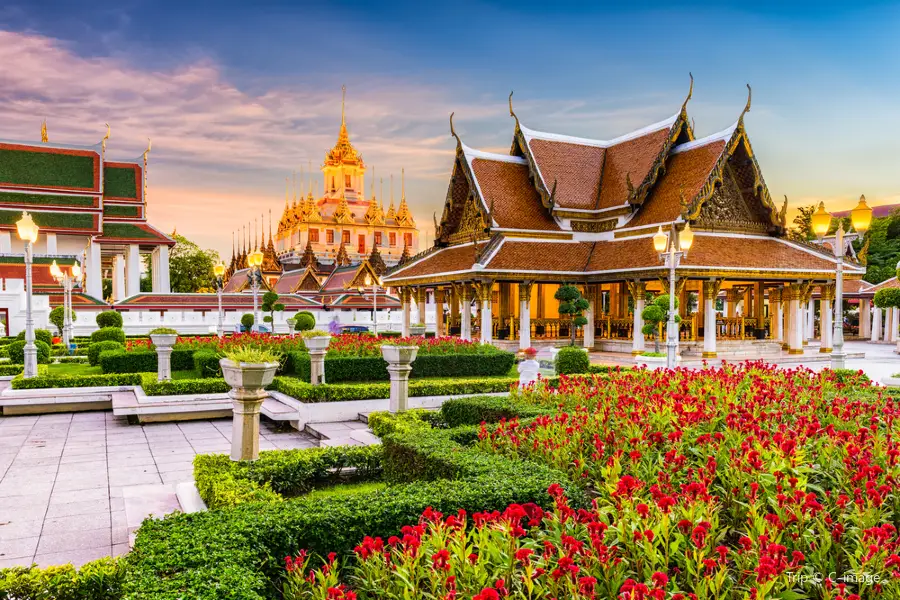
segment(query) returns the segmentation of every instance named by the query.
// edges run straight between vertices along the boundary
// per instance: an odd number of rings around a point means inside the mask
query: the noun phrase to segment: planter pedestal
[[[405,346],[383,345],[381,348],[383,357],[388,364],[387,368],[390,378],[390,388],[389,411],[393,413],[403,412],[408,409],[409,381],[409,376],[412,369],[411,365],[415,360],[418,350],[418,346]]]
[[[314,337],[305,338],[304,342],[310,355],[310,383],[313,385],[325,384],[325,371],[324,360],[331,337],[329,336],[316,336]]]
[[[528,359],[520,362],[517,368],[519,375],[519,386],[526,386],[534,383],[538,377],[540,365],[535,359]]]
[[[233,404],[233,422],[231,456],[231,461],[250,460],[257,460],[259,455],[259,442],[260,412],[263,402],[268,395],[264,388],[271,383],[279,363],[248,364],[244,363],[238,364],[223,358],[220,362],[225,380],[232,388],[229,394]]]
[[[171,380],[171,356],[173,347],[177,340],[177,334],[152,334],[151,340],[155,346],[158,358],[158,381],[166,381]]]

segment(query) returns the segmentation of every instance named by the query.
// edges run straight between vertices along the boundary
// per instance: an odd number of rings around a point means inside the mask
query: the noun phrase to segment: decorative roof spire
[[[301,258],[300,263],[301,267],[306,268],[311,267],[317,271],[321,270],[321,266],[313,250],[310,239],[309,238],[303,255]]]
[[[398,263],[400,265],[404,264],[409,261],[410,257],[410,253],[408,245],[404,235],[404,243],[403,250]]]
[[[310,222],[322,222],[323,220],[322,216],[319,210],[318,204],[313,196],[308,197],[308,209],[306,215],[306,220]]]
[[[331,166],[336,166],[346,164],[364,167],[363,158],[352,145],[350,141],[346,125],[345,112],[345,104],[346,86],[342,86],[341,123],[338,139],[336,145],[326,153],[325,164]]]
[[[394,220],[396,217],[396,212],[394,206],[394,195],[393,174],[390,177],[390,201],[389,208],[386,214],[386,220]]]
[[[415,224],[406,202],[405,193],[405,181],[404,170],[401,171],[402,184],[401,201],[396,216],[396,220],[397,224],[406,227],[414,227]]]
[[[335,260],[335,265],[339,267],[341,266],[345,266],[350,264],[350,259],[348,254],[344,243],[343,238],[338,251]]]
[[[47,126],[47,122],[44,118],[41,125],[41,143],[47,143],[49,142]]]
[[[346,86],[342,84],[342,91],[341,114],[341,122],[342,128],[345,127],[345,108]]]
[[[340,198],[340,202],[333,215],[335,222],[343,224],[353,224],[353,216],[349,208],[345,195],[342,193]]]
[[[368,258],[369,263],[375,273],[380,276],[388,269],[381,255],[377,245],[373,244],[371,252]]]

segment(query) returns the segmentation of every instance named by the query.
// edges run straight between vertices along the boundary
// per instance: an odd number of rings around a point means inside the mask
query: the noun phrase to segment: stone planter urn
[[[233,424],[231,457],[232,461],[255,460],[259,457],[259,440],[260,410],[267,393],[264,388],[272,383],[279,363],[236,363],[224,357],[220,362],[224,378],[231,388],[229,395],[233,403]]]
[[[409,330],[409,336],[424,336],[426,332],[426,326],[423,324],[413,324],[415,325],[410,325]]]
[[[286,322],[289,328],[288,334],[292,337],[294,337],[295,332],[294,328],[296,323],[296,319],[294,318],[287,318]]]
[[[388,364],[387,368],[390,378],[390,394],[389,409],[392,414],[408,410],[409,376],[418,351],[418,346],[386,345],[381,346],[383,358]]]
[[[666,368],[667,362],[667,357],[664,356],[660,357],[638,355],[635,359],[638,366],[643,366],[646,368],[656,370],[654,369]],[[681,356],[676,356],[676,366],[681,365]]]
[[[158,381],[166,381],[171,380],[171,356],[174,344],[177,342],[178,334],[153,334],[149,337],[156,348],[158,359]]]
[[[304,342],[309,353],[311,361],[310,382],[313,385],[325,384],[325,372],[324,359],[332,336],[315,336],[305,338]]]
[[[536,353],[532,354],[526,354],[524,359],[519,363],[517,368],[519,375],[519,385],[522,387],[532,384],[537,380],[540,368],[540,363],[535,359]]]

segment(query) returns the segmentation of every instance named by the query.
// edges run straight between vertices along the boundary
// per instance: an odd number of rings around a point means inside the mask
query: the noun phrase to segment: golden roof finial
[[[512,100],[513,95],[513,91],[510,91],[508,102],[509,102],[509,110],[510,116],[515,119],[516,129],[518,131],[520,126],[518,118],[513,109]]]
[[[739,118],[739,122],[742,123],[744,115],[750,111],[752,98],[752,90],[749,84],[745,84],[748,90],[748,96],[746,104]]]
[[[405,168],[401,168],[401,202],[405,202]]]
[[[380,184],[380,194],[379,194],[381,198],[380,206],[383,208],[384,193],[383,188],[383,178],[379,178]]]
[[[342,91],[341,114],[341,123],[343,127],[345,124],[345,104],[346,90],[346,86],[342,84]]]
[[[111,131],[109,123],[105,123],[106,128],[106,132],[104,136],[101,141],[102,151],[105,155],[106,145],[107,147],[107,141],[109,140]]]
[[[689,72],[690,82],[689,92],[683,103],[682,107],[682,111],[686,111],[686,106],[688,102],[692,97],[692,93],[693,89],[694,79],[691,72]]]
[[[41,143],[47,143],[49,142],[47,126],[47,122],[44,118],[41,125]]]

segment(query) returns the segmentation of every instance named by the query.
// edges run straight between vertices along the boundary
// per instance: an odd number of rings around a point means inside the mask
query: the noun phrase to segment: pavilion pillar
[[[426,312],[427,290],[424,286],[416,288],[416,297],[418,314],[416,322],[426,326]]]
[[[815,302],[810,297],[806,303],[806,309],[807,331],[806,340],[809,341],[815,339]]]
[[[633,337],[632,352],[633,355],[641,354],[645,349],[645,337],[642,330],[644,325],[643,320],[642,313],[645,307],[646,293],[646,283],[638,280],[632,282],[628,282],[628,287],[634,302],[633,324],[632,339]]]
[[[890,314],[889,325],[889,337],[887,334],[885,338],[886,341],[895,342],[898,340],[898,326],[900,319],[900,309],[893,307],[889,309]]]
[[[138,245],[132,244],[127,247],[126,264],[126,293],[128,297],[136,295],[140,293],[140,249]]]
[[[152,288],[153,293],[164,294],[171,293],[169,266],[169,247],[164,245],[156,247],[151,254]]]
[[[831,353],[833,349],[833,304],[835,297],[835,283],[828,285],[824,285],[820,287],[820,318],[821,342],[820,353]]]
[[[769,312],[769,338],[775,341],[783,341],[783,322],[782,297],[782,288],[777,288],[770,288],[768,292]]]
[[[870,305],[869,300],[865,298],[860,298],[859,317],[859,337],[864,339],[869,337],[871,333],[871,322]]]
[[[86,290],[89,295],[97,299],[104,300],[103,295],[101,257],[101,252],[100,245],[91,239],[86,248],[86,258],[85,262],[86,278]]]
[[[533,282],[527,281],[518,284],[519,305],[519,347],[521,351],[531,347],[531,335],[530,312],[531,293]]]
[[[461,338],[468,341],[472,341],[472,328],[471,324],[472,312],[472,288],[466,283],[462,283],[460,289],[460,299],[462,304],[461,323],[461,327],[460,334]]]
[[[876,306],[873,311],[873,320],[871,334],[871,341],[876,342],[881,339],[882,327],[882,309]]]
[[[789,327],[788,334],[789,345],[788,354],[803,354],[803,325],[801,304],[804,294],[804,288],[803,284],[796,283],[790,285],[788,296]]]
[[[113,301],[118,302],[126,299],[126,262],[124,256],[118,254],[113,257],[113,276],[112,287]]]
[[[583,329],[583,346],[587,349],[593,349],[595,340],[595,317],[596,297],[593,286],[589,285],[584,285],[585,296],[589,305],[584,315],[587,321]]]
[[[726,291],[725,300],[725,314],[727,318],[734,318],[736,315],[736,304],[739,298],[736,288],[733,288]]]
[[[715,303],[721,287],[723,280],[712,280],[702,282],[703,286],[704,320],[704,342],[702,356],[704,358],[714,358],[717,356],[716,343],[716,314]]]
[[[448,336],[450,333],[450,324],[454,323],[458,321],[461,323],[460,314],[460,309],[459,286],[454,284],[450,289],[449,295],[450,315],[450,319],[448,325]],[[462,334],[460,329],[460,338]]]
[[[436,337],[444,337],[446,334],[445,328],[444,311],[446,296],[446,290],[438,288],[436,288],[434,292],[435,306],[435,321],[436,319],[435,333]]]
[[[492,311],[492,297],[493,281],[483,281],[478,284],[481,304],[480,315],[481,313],[481,332],[480,339],[481,343],[489,344],[492,343],[492,330],[493,326]]]
[[[400,293],[402,306],[401,336],[405,338],[410,336],[411,314],[411,298],[412,294],[409,288],[404,287],[400,289]]]

